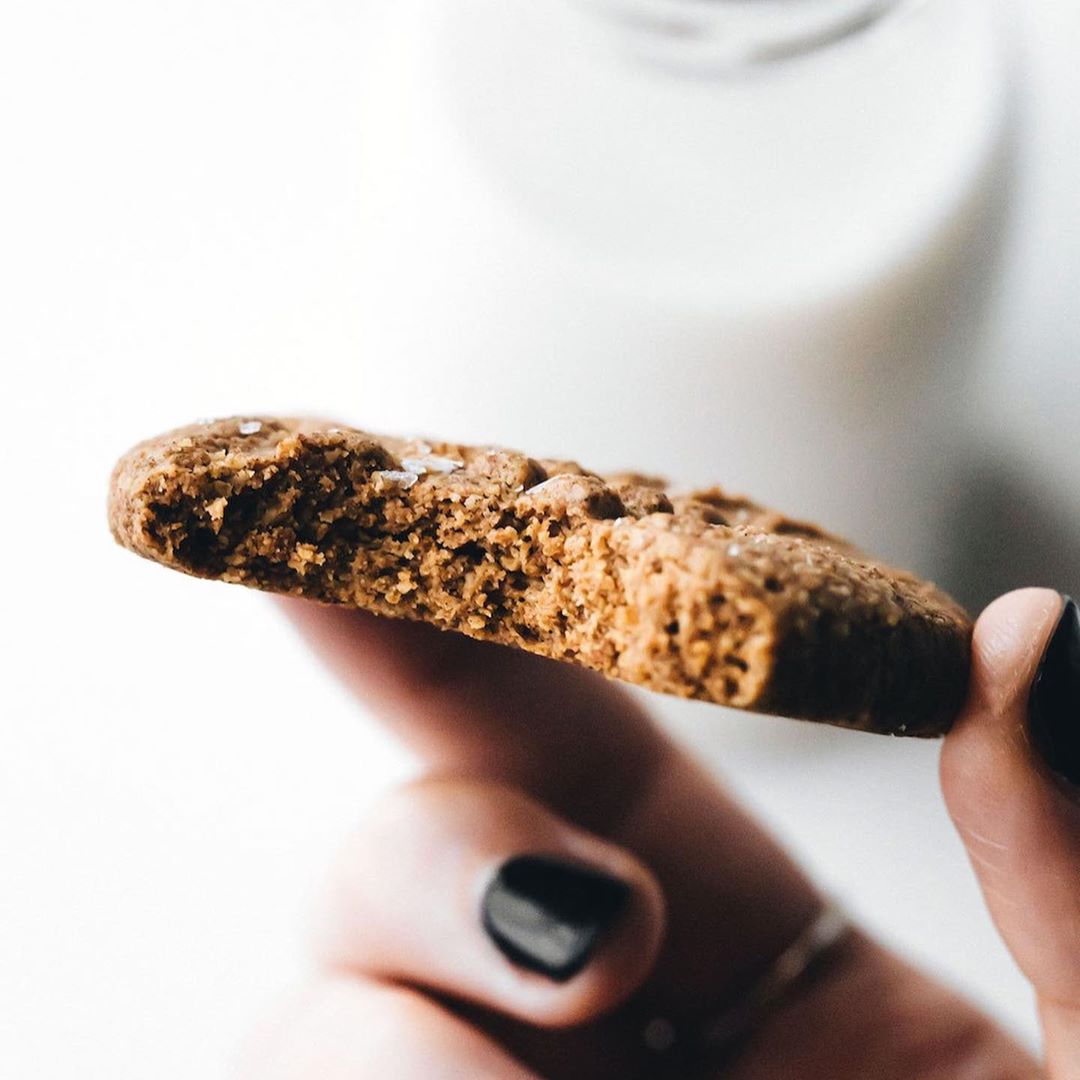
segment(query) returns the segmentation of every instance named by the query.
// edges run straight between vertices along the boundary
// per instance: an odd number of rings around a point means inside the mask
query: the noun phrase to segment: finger
[[[660,882],[667,902],[668,932],[649,987],[649,1008],[691,1021],[723,1006],[731,992],[792,942],[821,905],[815,890],[783,851],[691,759],[673,747],[623,690],[592,672],[408,622],[293,601],[285,608],[341,678],[440,770],[507,780],[574,823],[613,841],[646,863]]]
[[[536,1080],[537,1076],[465,1022],[415,991],[342,977],[327,977],[288,1003],[258,1031],[233,1071],[236,1080],[370,1080],[374,1077],[397,1080]]]
[[[664,927],[663,899],[658,884],[638,860],[616,846],[569,824],[522,794],[501,784],[437,777],[401,787],[380,804],[349,843],[339,863],[326,912],[320,950],[326,962],[370,976],[424,986],[545,1027],[580,1024],[612,1009],[643,983],[657,955]]]
[[[474,1016],[545,1074],[566,1074],[568,1048],[573,1049],[574,1075],[636,1075],[633,1064],[640,1061],[642,1022],[658,1016],[675,1020],[675,1030],[689,1032],[733,1003],[750,977],[761,974],[806,925],[821,901],[789,860],[688,757],[667,745],[626,697],[590,673],[407,624],[298,604],[296,610],[343,676],[431,760],[460,763],[473,773],[505,776],[508,762],[532,792],[642,858],[661,882],[667,900],[668,932],[651,978],[629,1002],[598,1021],[557,1034],[475,1007]],[[875,993],[852,1005],[853,1016],[879,1014]],[[835,1013],[813,1014],[810,1033],[837,1022]],[[545,787],[546,776],[569,774],[575,783]],[[630,783],[609,782],[623,770]],[[562,707],[575,723],[562,725]],[[531,758],[542,764],[530,771]]]
[[[973,646],[972,679],[968,704],[945,744],[941,763],[944,794],[999,930],[1038,994],[1046,1032],[1048,1057],[1058,1076],[1080,1076],[1080,791],[1053,769],[1074,765],[1062,748],[1075,743],[1080,725],[1080,651],[1075,608],[1064,609],[1062,598],[1055,591],[1030,589],[1007,595],[991,605],[977,622]],[[1041,669],[1039,693],[1033,697],[1033,685]]]
[[[598,822],[622,809],[633,793],[647,784],[650,773],[670,748],[667,741],[627,693],[615,684],[581,668],[530,655],[520,650],[484,643],[422,624],[286,598],[278,601],[336,675],[428,762],[452,772],[475,771],[502,778],[524,788],[584,822]]]

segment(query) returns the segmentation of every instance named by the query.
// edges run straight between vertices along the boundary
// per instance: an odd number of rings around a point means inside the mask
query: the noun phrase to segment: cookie
[[[635,474],[598,476],[571,462],[535,458],[500,448],[378,437],[334,423],[296,419],[231,419],[185,427],[137,445],[117,464],[108,509],[115,539],[138,554],[187,573],[415,620],[587,667],[657,691],[743,708],[896,735],[931,736],[946,732],[965,696],[972,624],[962,608],[934,586],[868,559],[843,540],[718,489],[670,495],[659,480]]]

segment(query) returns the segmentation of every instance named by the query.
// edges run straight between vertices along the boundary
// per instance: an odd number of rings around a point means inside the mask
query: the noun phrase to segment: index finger
[[[668,921],[664,947],[645,992],[654,1014],[691,1019],[717,1011],[735,987],[795,940],[822,904],[815,890],[782,850],[716,784],[710,776],[666,738],[625,690],[593,672],[421,624],[300,601],[280,601],[336,674],[432,765],[461,775],[493,777],[518,787],[574,823],[619,844],[643,861],[658,879],[667,901]]]
[[[670,742],[624,689],[593,672],[503,646],[480,642],[424,624],[282,597],[277,601],[340,680],[377,713],[403,741],[435,767],[461,773],[480,773],[516,784],[587,825],[602,823],[632,800],[671,751]]]
[[[575,1059],[630,1076],[641,1062],[641,1033],[650,1019],[670,1020],[674,1031],[692,1033],[725,1011],[805,930],[823,904],[816,891],[790,859],[688,756],[672,747],[626,692],[592,672],[418,624],[293,601],[287,611],[342,679],[430,761],[471,774],[497,774],[641,861],[660,884],[667,912],[666,934],[651,973],[632,998],[611,1014],[556,1037],[502,1014],[514,1012],[501,1003],[475,1012],[476,1021],[545,1076],[564,1066],[571,1037]],[[1002,1068],[1023,1057],[969,1009],[914,975],[860,935],[846,935],[819,980],[802,992],[794,1025],[780,1014],[784,1040],[769,1040],[771,1076],[867,1076],[870,1062],[901,1055],[947,1047],[956,1029],[963,1029]],[[922,1021],[913,1028],[909,1016],[889,1035],[888,1010],[917,996],[927,1001]],[[344,880],[386,881],[372,863],[345,860]],[[862,1052],[839,1063],[829,1055],[854,1038]],[[343,909],[355,917],[357,902],[347,892]],[[502,809],[491,804],[493,823],[504,821]],[[419,941],[399,933],[389,944]],[[460,854],[455,844],[441,841],[438,848]],[[820,1038],[823,1022],[832,1041]]]

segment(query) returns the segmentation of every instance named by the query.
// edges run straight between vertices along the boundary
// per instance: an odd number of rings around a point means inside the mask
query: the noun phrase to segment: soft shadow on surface
[[[1012,461],[999,451],[982,454],[967,463],[958,490],[945,571],[940,582],[973,612],[977,612],[997,596],[1012,589],[1033,585],[1049,586],[1075,596],[1080,595],[1080,490],[1063,499],[1062,490],[1053,488],[1027,463]]]

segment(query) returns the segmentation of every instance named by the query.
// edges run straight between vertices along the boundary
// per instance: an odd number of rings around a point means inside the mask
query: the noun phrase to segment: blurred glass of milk
[[[933,573],[939,564],[968,371],[978,350],[1004,207],[1009,103],[1008,62],[998,8],[985,0],[378,0],[369,5],[363,128],[362,355],[347,409],[370,427],[516,445],[538,455],[576,456],[595,469],[638,467],[692,486],[717,481],[840,530],[893,559]]]

